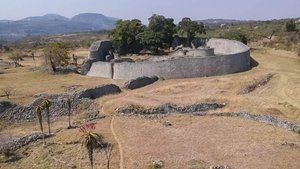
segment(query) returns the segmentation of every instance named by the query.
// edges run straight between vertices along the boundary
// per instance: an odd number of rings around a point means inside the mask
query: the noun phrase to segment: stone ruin
[[[105,61],[110,58],[108,57],[113,57],[112,54],[111,50],[112,48],[112,42],[109,40],[101,40],[93,43],[90,48],[90,52],[88,58],[89,60],[98,61]]]
[[[84,61],[83,65],[81,67],[80,73],[84,75],[86,75],[89,71],[91,67],[94,62],[103,61],[109,61],[115,58],[114,57],[112,50],[112,42],[109,40],[100,40],[95,42],[91,45],[88,57]]]
[[[174,41],[168,55],[156,56],[143,55],[135,58],[127,57],[119,58],[117,54],[113,55],[112,42],[107,40],[94,42],[91,47],[89,56],[82,65],[80,73],[84,75],[108,78],[129,80],[144,76],[149,77],[156,76],[163,79],[186,78],[220,75],[248,70],[250,67],[250,51],[249,47],[237,41],[222,39],[196,39],[191,42],[191,47],[183,47],[181,39],[174,38]]]

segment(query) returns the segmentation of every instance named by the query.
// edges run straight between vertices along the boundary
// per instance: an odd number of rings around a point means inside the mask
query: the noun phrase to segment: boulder
[[[0,114],[8,109],[13,108],[11,107],[17,106],[15,104],[8,101],[0,101]]]
[[[86,59],[82,65],[80,69],[80,74],[85,75],[88,73],[93,63],[94,61],[95,63],[95,60],[87,59]]]
[[[106,85],[102,85],[91,88],[86,89],[75,93],[75,96],[80,99],[83,98],[95,99],[106,95],[112,94],[116,94],[121,92],[121,89],[117,86],[113,84],[108,84]]]
[[[159,79],[157,76],[150,77],[142,76],[144,77],[139,77],[135,79],[130,80],[126,82],[125,81],[124,87],[125,89],[129,89],[131,90],[143,87],[151,84],[155,82]]]

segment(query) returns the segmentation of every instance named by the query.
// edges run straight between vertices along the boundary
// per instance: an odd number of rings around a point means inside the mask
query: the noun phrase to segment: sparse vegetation
[[[153,164],[149,165],[148,169],[162,169],[163,167],[163,162],[161,161],[152,161],[152,163]]]
[[[102,142],[102,136],[96,133],[95,133],[91,131],[95,129],[95,123],[91,123],[89,124],[85,124],[81,126],[80,127],[80,132],[84,133],[82,134],[80,139],[83,146],[87,149],[88,157],[90,164],[91,168],[93,169],[94,165],[94,160],[93,156],[94,150],[95,147],[99,146],[99,142]]]
[[[39,125],[40,125],[40,129],[43,136],[43,145],[45,145],[45,140],[43,128],[42,112],[43,110],[42,106],[37,106],[36,111],[36,113]]]
[[[45,110],[46,110],[46,114],[47,120],[48,130],[49,134],[51,134],[50,123],[50,111],[51,101],[46,98],[45,98],[43,102],[42,103],[42,109]]]
[[[15,66],[15,67],[19,67],[22,65],[18,62],[21,61],[23,58],[23,54],[19,51],[15,51],[13,52],[9,55],[9,59],[12,60]]]
[[[72,128],[71,121],[71,116],[72,104],[74,100],[72,99],[74,98],[68,97],[66,101],[68,110],[68,128]]]
[[[14,88],[10,86],[7,86],[1,89],[3,94],[3,96],[7,97],[7,99],[10,99],[10,96],[13,94]]]

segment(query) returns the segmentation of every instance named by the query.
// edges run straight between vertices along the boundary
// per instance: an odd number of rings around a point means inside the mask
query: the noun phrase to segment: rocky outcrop
[[[275,74],[274,73],[270,73],[268,74],[267,74],[263,76],[262,76],[253,82],[241,88],[239,92],[237,93],[240,94],[247,94],[254,91],[255,90],[259,87],[266,85],[271,79]]]
[[[117,86],[113,84],[108,84],[106,85],[102,85],[87,89],[75,93],[75,97],[79,98],[80,99],[84,98],[95,99],[101,97],[105,95],[121,93],[121,89]]]
[[[71,95],[67,94],[63,93],[65,94],[54,94],[52,95],[42,94],[30,104],[28,105],[17,105],[15,104],[1,113],[0,114],[0,119],[4,120],[8,120],[13,122],[17,122],[32,121],[36,118],[36,114],[35,110],[37,106],[41,104],[45,97],[51,101],[50,114],[51,118],[55,117],[64,116],[68,114],[67,103],[67,98],[70,97],[74,97]],[[84,98],[80,99],[75,98],[73,99],[72,108],[72,112],[75,113],[85,111],[93,111],[97,108],[96,104],[95,102],[89,99]]]
[[[184,106],[183,107],[168,103],[169,104],[164,104],[160,106],[152,108],[145,108],[141,106],[137,105],[131,105],[123,107],[116,109],[116,112],[123,114],[132,115],[144,115],[161,114],[180,113],[193,113],[204,112],[210,110],[212,110],[224,107],[225,105],[226,104],[212,103],[197,103],[192,105]]]
[[[43,138],[43,134],[45,137],[46,138],[52,136],[50,135],[39,133],[32,133],[34,134],[27,135],[23,137],[16,139],[15,139],[4,144],[0,146],[0,153],[2,153],[11,152],[16,150],[27,145],[32,142],[36,141]]]
[[[72,103],[72,113],[83,112],[83,111],[88,114],[92,114],[93,118],[100,117],[99,112],[97,110],[97,103],[92,100],[100,97],[106,95],[120,93],[121,89],[117,86],[113,84],[109,84],[107,85],[103,85],[79,91],[74,91],[69,93],[51,94],[47,94],[43,93],[35,95],[36,99],[32,103],[28,105],[19,105],[8,102],[0,102],[0,120],[8,120],[12,122],[18,122],[31,121],[36,119],[36,107],[40,105],[43,101],[46,98],[51,101],[50,112],[50,117],[56,117],[68,115],[67,99],[71,97]]]
[[[13,103],[8,101],[0,101],[0,114],[8,109],[13,108],[11,107],[17,106]]]
[[[84,75],[88,75],[87,74],[89,71],[93,63],[94,61],[95,63],[95,60],[87,59],[85,60],[84,61],[84,62],[81,66],[79,70],[80,74]]]
[[[142,76],[144,77],[139,77],[135,79],[130,80],[126,82],[125,81],[124,87],[125,89],[129,89],[131,90],[143,87],[151,84],[155,82],[159,79],[157,76],[150,77]]]
[[[250,114],[252,113],[242,112],[235,113],[233,112],[229,112],[225,113],[214,113],[209,115],[216,116],[234,117],[238,117],[246,119],[252,120],[269,124],[282,128],[287,129],[300,134],[300,125],[296,123],[280,119],[278,119],[270,115]]]

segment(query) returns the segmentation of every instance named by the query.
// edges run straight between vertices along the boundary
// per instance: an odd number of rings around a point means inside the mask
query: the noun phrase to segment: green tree
[[[117,21],[115,29],[114,29],[109,32],[109,36],[112,40],[113,44],[113,47],[121,54],[125,54],[129,52],[132,53],[138,53],[139,51],[139,45],[140,45],[136,38],[136,35],[144,31],[145,27],[146,26],[142,25],[141,21],[136,19],[132,19],[134,20],[119,20]]]
[[[185,35],[187,38],[187,45],[190,46],[190,43],[193,38],[197,35],[197,33],[201,34],[206,32],[205,31],[204,25],[205,24],[194,21],[193,22],[190,18],[186,17],[184,18],[182,18],[178,25],[178,33],[181,35]]]
[[[136,36],[140,43],[143,44],[144,48],[151,51],[154,54],[158,54],[160,48],[161,49],[167,48],[171,45],[173,38],[173,34],[175,33],[175,29],[176,25],[173,22],[175,21],[171,18],[166,18],[164,17],[165,16],[153,14],[149,19],[149,25],[147,29],[143,32],[139,34]]]
[[[166,18],[163,16],[154,14],[147,20],[149,20],[149,24],[148,29],[151,31],[162,34],[161,35],[161,38],[163,43],[161,47],[169,47],[171,44],[173,40],[173,36],[175,32],[176,25],[174,23],[174,19],[170,18]]]
[[[157,54],[159,52],[159,48],[161,48],[165,46],[162,38],[163,36],[164,35],[160,32],[156,32],[149,30],[147,30],[137,35],[137,38],[142,45],[143,43],[144,48],[151,51],[153,54]]]
[[[294,21],[292,20],[291,20],[287,22],[285,26],[286,27],[286,31],[289,32],[293,32],[297,30],[296,27],[296,25]]]
[[[70,58],[69,53],[70,55],[70,50],[66,44],[58,42],[54,42],[56,43],[51,43],[46,46],[43,51],[44,53],[45,60],[45,64],[51,66],[52,70],[55,71],[56,71],[56,66],[63,65],[67,65],[69,62]]]

